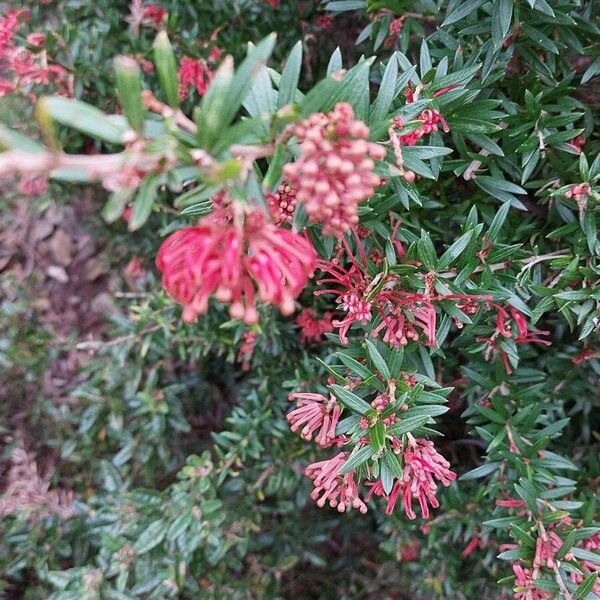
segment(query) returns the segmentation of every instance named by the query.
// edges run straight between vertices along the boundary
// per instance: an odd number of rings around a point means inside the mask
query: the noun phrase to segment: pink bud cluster
[[[277,226],[291,221],[296,205],[296,192],[289,184],[281,183],[275,192],[268,194],[266,198],[273,221]]]
[[[302,202],[311,221],[323,224],[323,234],[341,236],[358,223],[358,204],[372,196],[381,179],[374,172],[375,161],[384,159],[385,151],[381,146],[367,141],[369,129],[363,122],[355,118],[352,107],[346,103],[338,103],[330,114],[317,113],[291,128],[291,134],[296,137],[300,145],[300,157],[294,162],[284,166],[284,175],[296,190],[297,200]]]
[[[331,459],[314,463],[306,467],[305,474],[313,481],[314,487],[310,497],[317,502],[317,506],[321,508],[328,502],[331,507],[335,507],[339,512],[343,512],[347,509],[356,508],[363,514],[367,512],[367,508],[364,502],[360,499],[354,471],[341,475],[340,471],[348,457],[348,452],[342,452]]]
[[[418,128],[406,134],[400,135],[396,134],[400,143],[407,146],[413,146],[417,144],[420,139],[427,135],[438,131],[441,125],[442,130],[447,133],[449,132],[448,124],[438,110],[432,109],[424,109],[421,113],[417,120],[422,123]],[[395,128],[400,129],[404,127],[405,123],[402,117],[396,117],[392,123]]]
[[[161,245],[156,260],[157,267],[163,273],[163,288],[184,307],[183,320],[192,322],[207,310],[209,298],[214,295],[219,302],[230,303],[229,312],[232,318],[243,320],[249,325],[258,322],[258,313],[255,305],[256,295],[261,303],[276,305],[287,316],[295,310],[294,300],[306,285],[315,267],[316,253],[307,239],[291,231],[278,228],[271,224],[262,210],[234,204],[200,219],[196,227],[187,227],[172,234]]]
[[[342,409],[336,399],[332,395],[328,398],[318,393],[308,393],[294,392],[289,395],[289,401],[297,400],[297,408],[288,413],[287,417],[291,431],[296,432],[302,426],[301,437],[309,442],[313,435],[316,431],[315,443],[323,447],[331,446],[336,440],[336,429]]]
[[[333,331],[332,316],[332,312],[326,311],[321,318],[317,317],[315,311],[309,308],[303,308],[296,319],[296,323],[300,329],[300,339],[303,344],[320,342],[325,334]]]

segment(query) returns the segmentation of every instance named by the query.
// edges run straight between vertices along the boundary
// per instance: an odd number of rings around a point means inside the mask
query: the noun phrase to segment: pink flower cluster
[[[367,512],[367,508],[364,502],[360,499],[354,471],[341,475],[340,471],[348,457],[348,452],[342,452],[331,459],[311,464],[306,468],[305,473],[313,482],[315,488],[311,493],[311,498],[317,502],[317,506],[321,508],[328,502],[331,507],[335,507],[339,512],[343,512],[347,509],[356,508],[363,514]]]
[[[384,496],[387,500],[386,514],[391,514],[401,494],[405,513],[410,520],[415,519],[416,515],[412,506],[413,500],[417,500],[420,506],[422,518],[430,518],[429,505],[434,508],[440,507],[436,497],[437,487],[436,480],[448,487],[456,478],[456,473],[450,470],[450,464],[437,452],[432,441],[421,438],[416,439],[409,433],[407,444],[402,453],[404,463],[403,478],[395,482],[389,495],[384,492],[381,481],[371,482],[369,495]]]
[[[416,439],[408,433],[406,444],[396,437],[391,440],[393,451],[402,455],[404,467],[402,480],[396,480],[389,494],[386,494],[381,480],[369,481],[365,484],[370,488],[363,501],[360,496],[354,470],[344,474],[339,473],[350,454],[342,452],[331,459],[309,465],[304,473],[313,480],[315,488],[311,494],[319,507],[323,507],[327,501],[341,512],[348,508],[357,508],[364,513],[367,509],[365,503],[373,495],[386,497],[387,501],[386,513],[391,515],[399,497],[402,496],[404,510],[409,519],[417,518],[412,506],[415,499],[419,502],[423,518],[429,518],[429,506],[437,508],[439,503],[436,497],[437,487],[436,481],[447,487],[456,479],[456,474],[449,469],[450,465],[436,450],[432,442],[422,438]],[[301,430],[301,438],[310,441],[315,436],[315,442],[322,447],[339,446],[349,442],[349,437],[336,435],[336,429],[343,409],[334,396],[327,397],[317,393],[293,392],[288,399],[297,401],[297,407],[286,416],[293,432]],[[390,394],[380,393],[371,404],[379,414],[387,407],[394,393],[395,385],[391,385]],[[391,425],[395,418],[393,414],[386,426]],[[358,443],[369,444],[366,438]]]
[[[61,65],[49,63],[47,53],[41,49],[45,41],[45,34],[37,32],[29,35],[27,41],[30,46],[41,50],[35,52],[15,45],[14,34],[21,24],[29,18],[29,10],[9,10],[0,20],[0,71],[10,74],[10,78],[0,77],[0,96],[18,91],[26,93],[35,98],[33,94],[28,88],[33,85],[55,85],[58,93],[68,93],[68,73]]]
[[[321,318],[317,317],[315,311],[309,308],[303,308],[296,319],[296,323],[300,329],[300,339],[303,344],[314,343],[321,341],[325,333],[333,332],[332,316],[332,312],[325,312]]]
[[[599,577],[597,578],[592,590],[596,595],[600,595],[600,565],[585,559],[579,559],[578,564],[584,574],[577,573],[573,571],[571,573],[571,578],[574,583],[581,584],[586,576],[587,577],[593,573],[598,573]],[[598,532],[583,541],[582,545],[583,549],[600,555],[600,532]]]
[[[358,204],[371,196],[381,180],[374,172],[375,161],[384,159],[385,153],[383,147],[367,141],[369,129],[363,122],[355,118],[352,107],[346,103],[338,103],[330,114],[316,113],[306,120],[293,126],[290,131],[297,139],[300,145],[300,157],[294,162],[284,166],[284,175],[296,190],[297,200],[303,203],[310,220],[323,224],[323,234],[341,236],[358,223]]]
[[[287,417],[291,431],[296,432],[302,426],[301,437],[309,442],[313,435],[317,431],[315,442],[322,447],[327,447],[336,442],[336,429],[341,412],[341,407],[335,398],[331,396],[329,398],[317,393],[308,393],[294,392],[289,395],[289,401],[297,400],[297,408],[288,413]]]
[[[315,267],[316,253],[307,239],[291,231],[275,227],[270,223],[262,210],[234,203],[200,219],[196,227],[187,227],[172,234],[161,245],[155,262],[163,277],[163,288],[184,307],[183,320],[192,322],[207,310],[209,298],[213,295],[221,302],[230,303],[229,312],[232,318],[244,320],[248,325],[258,322],[258,314],[255,304],[257,293],[259,302],[278,306],[283,314],[288,315],[294,311],[294,301],[305,286]]]
[[[544,591],[534,585],[539,578],[543,568],[554,570],[560,565],[556,556],[565,541],[553,530],[547,530],[540,524],[539,536],[536,540],[535,552],[531,569],[514,562],[512,567],[516,578],[514,590],[515,594],[514,598],[521,600],[543,600],[553,597],[552,593]],[[585,559],[576,559],[573,553],[569,551],[562,560],[568,562],[576,561],[577,569],[569,569],[571,581],[578,585],[582,583],[586,577],[596,572],[600,573],[600,566],[593,562]],[[582,542],[583,549],[596,553],[600,552],[600,533],[596,533]],[[591,591],[596,594],[600,594],[600,581],[596,580]],[[517,544],[505,545],[504,548],[517,548]],[[556,528],[556,524],[549,526]]]
[[[289,184],[281,183],[275,192],[268,194],[266,198],[273,221],[277,226],[291,221],[296,205],[296,192]]]

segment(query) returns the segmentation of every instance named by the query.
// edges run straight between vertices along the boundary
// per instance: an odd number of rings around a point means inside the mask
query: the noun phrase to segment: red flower
[[[325,334],[333,331],[332,317],[332,313],[328,312],[324,313],[322,318],[317,317],[314,310],[307,308],[303,308],[296,319],[296,323],[300,329],[300,339],[303,344],[307,344],[313,342],[319,342]]]
[[[185,55],[181,60],[178,71],[179,91],[180,98],[183,100],[187,99],[189,92],[189,87],[193,85],[200,97],[205,95],[212,80],[213,73],[204,59],[194,59]]]
[[[236,361],[241,364],[242,371],[248,371],[250,368],[250,361],[254,350],[254,346],[257,338],[258,337],[256,333],[252,331],[247,331],[242,334],[242,344],[241,344],[236,357]]]
[[[230,303],[230,317],[253,324],[259,321],[254,299],[257,293],[260,302],[278,306],[282,313],[288,315],[294,311],[294,300],[305,286],[315,267],[316,253],[307,239],[291,231],[278,228],[268,222],[264,213],[258,208],[246,208],[236,204],[230,207],[217,210],[212,214],[201,218],[196,227],[188,227],[174,233],[164,241],[157,255],[156,263],[163,276],[163,286],[174,299],[184,306],[183,319],[191,322],[207,310],[209,298],[214,294],[218,301]]]
[[[157,28],[159,28],[166,19],[167,17],[167,12],[165,8],[158,4],[149,4],[144,7],[143,12],[143,24],[150,24]]]

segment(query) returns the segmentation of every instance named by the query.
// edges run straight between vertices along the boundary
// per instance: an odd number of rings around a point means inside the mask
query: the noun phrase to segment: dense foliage
[[[82,2],[67,0],[5,10],[0,19],[0,91],[5,123],[0,129],[0,176],[7,180],[1,218],[10,225],[22,195],[41,212],[54,203],[72,205],[95,189],[89,227],[106,245],[106,260],[121,277],[109,328],[88,339],[53,340],[53,330],[42,322],[33,281],[1,260],[2,318],[0,341],[4,447],[0,556],[4,591],[28,598],[358,598],[600,598],[600,529],[595,499],[600,483],[599,437],[600,345],[600,169],[597,76],[600,72],[598,4],[571,0],[358,0],[310,1]],[[70,346],[88,353],[59,402],[45,394],[43,376]],[[52,456],[52,469],[40,469],[42,456]]]

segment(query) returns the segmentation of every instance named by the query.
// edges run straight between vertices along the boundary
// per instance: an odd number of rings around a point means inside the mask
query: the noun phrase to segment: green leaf
[[[336,384],[329,385],[329,387],[337,398],[346,406],[355,412],[364,415],[369,411],[373,410],[371,406],[361,398],[355,394]]]
[[[302,63],[302,42],[298,41],[292,49],[285,64],[282,74],[281,81],[279,86],[278,107],[280,108],[292,102],[297,89]]]
[[[377,421],[374,426],[369,429],[369,437],[375,453],[379,452],[383,448],[385,440],[385,426],[381,421]]]
[[[454,262],[467,247],[473,235],[473,230],[469,230],[455,241],[443,254],[438,261],[437,268],[440,271],[445,269]]]
[[[254,80],[257,76],[262,71],[261,67],[266,63],[272,52],[276,41],[276,34],[271,34],[264,39],[257,45],[249,50],[248,55],[235,72],[225,95],[221,99],[222,105],[220,113],[221,128],[228,127],[235,117]]]
[[[440,27],[445,27],[456,22],[461,20],[470,15],[476,13],[477,9],[488,0],[468,0],[465,2],[458,2],[455,8],[448,14]]]
[[[429,421],[431,417],[428,415],[416,415],[418,416],[409,417],[398,422],[387,429],[388,434],[395,436],[399,436],[413,431],[422,426]]]
[[[396,94],[396,84],[398,76],[398,63],[395,52],[390,58],[387,64],[373,107],[371,114],[370,122],[373,123],[386,118]]]
[[[113,223],[122,216],[124,210],[128,203],[133,197],[135,190],[133,189],[120,189],[110,194],[102,210],[101,215],[104,220],[108,223]]]
[[[194,119],[198,128],[198,138],[201,145],[206,148],[211,148],[224,128],[224,121],[221,109],[225,98],[231,85],[233,77],[233,59],[228,55],[223,61],[217,70],[205,95],[202,100],[200,105],[194,112]]]
[[[55,96],[41,98],[38,103],[37,111],[39,116],[43,119],[47,117],[52,120],[71,127],[91,136],[113,144],[122,144],[128,128],[120,124],[98,109],[90,105],[75,99]]]
[[[502,462],[490,462],[482,465],[462,475],[459,479],[462,480],[469,480],[484,477],[498,470],[498,469]]]
[[[160,174],[156,173],[151,173],[145,177],[141,184],[136,197],[128,227],[129,231],[135,231],[144,225],[151,213],[154,202],[156,198],[158,185],[160,178]]]
[[[167,103],[172,107],[177,108],[180,104],[177,75],[177,65],[173,49],[166,31],[162,30],[156,36],[153,46],[153,57],[156,70],[161,88]]]
[[[581,80],[582,85],[587,82],[600,73],[600,56],[598,56],[590,65],[583,74]]]
[[[496,50],[500,49],[508,33],[510,26],[512,17],[513,5],[513,0],[494,0],[492,7],[492,37],[495,51]]]
[[[362,447],[356,446],[340,470],[340,474],[342,475],[354,470],[367,461],[373,456],[374,450],[371,445],[363,446]]]
[[[44,147],[19,133],[8,128],[1,124],[0,125],[0,150],[19,150],[31,154],[39,153],[44,151]]]
[[[391,375],[388,366],[383,358],[381,354],[375,345],[372,341],[367,339],[366,344],[369,356],[375,367],[384,378],[387,382],[391,379]]]
[[[325,10],[333,12],[343,12],[362,9],[366,8],[366,4],[365,0],[332,0],[325,5]]]
[[[383,456],[383,460],[386,465],[391,472],[398,480],[402,480],[403,474],[403,470],[397,455],[389,449],[385,451]]]
[[[168,525],[164,520],[158,519],[150,524],[138,537],[133,546],[134,550],[138,556],[144,554],[161,543],[164,538],[167,531]]]
[[[381,481],[383,488],[385,494],[389,494],[393,488],[394,478],[393,474],[387,465],[385,460],[380,463],[380,470],[379,477]]]
[[[493,219],[488,232],[487,236],[491,242],[495,242],[496,241],[508,214],[510,207],[510,203],[504,203],[497,212]]]
[[[343,352],[335,353],[343,363],[357,376],[365,380],[370,378],[374,376],[374,375],[369,369],[359,362],[353,358],[344,354]]]
[[[424,38],[421,43],[420,56],[420,73],[422,79],[427,72],[432,69],[432,63],[427,43]]]
[[[574,301],[585,300],[589,298],[591,293],[591,289],[579,289],[577,290],[571,290],[559,293],[554,295],[554,297],[561,300]]]
[[[600,573],[596,572],[588,576],[578,587],[573,596],[574,600],[585,600],[592,591]]]

